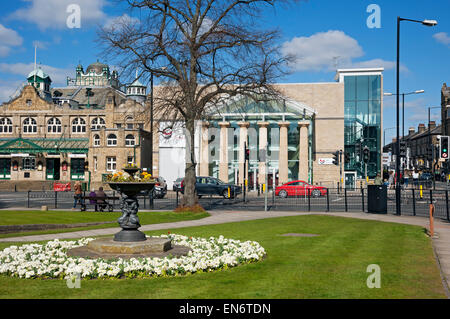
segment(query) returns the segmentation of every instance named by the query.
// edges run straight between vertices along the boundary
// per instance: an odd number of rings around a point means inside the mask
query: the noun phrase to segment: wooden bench
[[[113,200],[113,201],[121,199],[119,197],[115,196],[98,197],[96,196],[82,196],[82,202],[80,205],[80,210],[82,211],[86,211],[87,205],[98,206],[96,205],[100,206],[100,211],[104,211],[103,210],[100,205],[104,205],[107,206],[109,212],[113,212],[114,205],[108,202],[108,200]],[[97,200],[101,200],[105,202],[103,203],[97,203]],[[91,203],[91,201],[95,201],[95,203]]]

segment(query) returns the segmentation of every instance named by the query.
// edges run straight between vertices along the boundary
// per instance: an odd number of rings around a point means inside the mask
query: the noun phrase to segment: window
[[[133,124],[131,123],[127,123],[127,129],[133,129]]]
[[[61,133],[62,129],[61,128],[61,121],[57,118],[50,118],[47,123],[47,132],[50,133]]]
[[[97,171],[98,167],[98,163],[97,156],[95,156],[93,157],[94,163],[94,171]]]
[[[93,137],[93,146],[96,147],[100,146],[100,136],[97,134],[96,133]]]
[[[12,133],[12,121],[8,118],[1,118],[0,121],[0,133]]]
[[[32,100],[31,99],[27,99],[26,102],[27,106],[31,106],[32,104]]]
[[[126,136],[125,141],[125,146],[129,146],[130,147],[135,145],[135,139],[133,135],[130,134]]]
[[[33,118],[26,118],[23,122],[23,132],[26,133],[37,133],[37,124],[35,119]]]
[[[103,118],[97,117],[98,118],[94,118],[91,123],[91,129],[93,130],[97,130],[101,129],[101,128],[106,126],[105,121]]]
[[[117,136],[114,134],[109,134],[107,137],[107,145],[110,146],[117,146]]]
[[[23,166],[22,164],[23,170],[34,170],[36,165],[35,158],[29,157],[25,158],[23,158]]]
[[[134,157],[132,156],[128,156],[127,159],[127,164],[134,164]]]
[[[105,158],[107,159],[106,165],[107,169],[107,171],[115,171],[116,169],[116,157],[109,157]]]
[[[123,126],[119,123],[114,124],[116,125],[116,128],[120,128]]]
[[[72,122],[72,133],[85,133],[86,131],[86,123],[84,119],[82,118],[75,118]]]

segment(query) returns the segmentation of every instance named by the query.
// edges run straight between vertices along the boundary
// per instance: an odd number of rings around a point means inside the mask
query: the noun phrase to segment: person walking
[[[412,175],[413,179],[414,187],[416,187],[417,189],[419,177],[419,174],[417,170],[415,170]]]
[[[389,179],[388,178],[389,188],[392,189],[393,189],[394,183],[394,172],[390,172]]]
[[[75,190],[74,197],[74,202],[72,210],[75,210],[78,202],[81,204],[82,204],[82,190],[81,183],[80,181],[76,181],[74,187],[74,192]]]
[[[404,188],[407,188],[409,184],[409,171],[405,170],[404,175]]]

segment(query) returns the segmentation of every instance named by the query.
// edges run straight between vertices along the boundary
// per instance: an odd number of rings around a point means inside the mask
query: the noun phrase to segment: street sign
[[[318,163],[320,165],[334,165],[334,159],[332,158],[319,158]]]

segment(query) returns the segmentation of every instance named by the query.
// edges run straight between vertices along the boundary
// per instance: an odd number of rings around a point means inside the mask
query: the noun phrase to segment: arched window
[[[84,119],[82,118],[75,118],[72,122],[72,133],[85,133],[86,131],[86,123]]]
[[[130,134],[126,136],[125,141],[125,146],[134,146],[135,144],[135,139],[133,135]]]
[[[0,121],[0,133],[8,133],[6,134],[12,133],[12,121],[8,118],[1,118]]]
[[[96,133],[93,137],[93,146],[96,147],[100,146],[100,136],[97,134]]]
[[[95,118],[94,118],[91,123],[91,129],[94,130],[98,130],[102,128],[102,127],[106,127],[106,124],[104,119],[99,117]]]
[[[107,145],[110,146],[117,146],[117,136],[114,134],[109,134],[107,137]]]
[[[127,116],[125,120],[126,122],[126,128],[128,129],[132,129],[134,128],[133,121],[133,117],[129,116],[128,117]]]
[[[62,129],[61,122],[58,118],[52,117],[54,118],[50,118],[47,123],[47,132],[50,133],[61,133]]]
[[[23,122],[23,133],[37,133],[37,124],[35,119],[33,118],[26,118]]]

